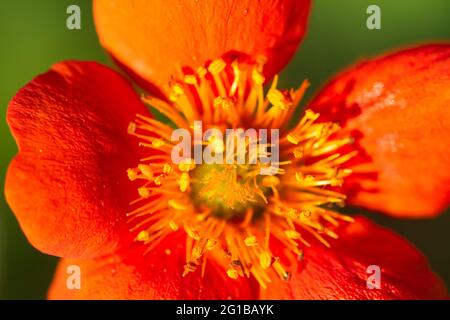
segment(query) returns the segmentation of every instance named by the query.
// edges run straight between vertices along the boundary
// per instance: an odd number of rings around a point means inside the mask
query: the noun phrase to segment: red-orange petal
[[[331,249],[319,244],[315,244],[310,248],[305,249],[303,260],[290,267],[293,271],[290,281],[286,283],[279,281],[275,282],[268,290],[261,290],[261,299],[308,299],[319,300],[326,299],[339,300],[344,299],[353,300],[392,299],[448,299],[449,295],[443,283],[431,270],[424,256],[408,242],[393,232],[376,225],[361,217],[357,217],[354,223],[343,226],[338,229],[339,239],[331,241]],[[368,289],[368,281],[373,287],[377,284],[376,273],[376,265],[380,268],[379,288]]]
[[[63,259],[58,267],[48,295],[49,299],[115,299],[119,300],[132,299],[165,299],[256,299],[258,294],[256,283],[247,279],[235,280],[228,278],[225,271],[212,261],[207,261],[204,277],[202,279],[200,271],[182,276],[185,259],[185,233],[178,232],[167,237],[163,242],[144,256],[145,245],[137,244],[134,248],[130,248],[125,252],[93,260],[73,260]],[[66,285],[68,277],[67,268],[70,264],[80,266],[80,280],[81,288],[77,290],[68,289]]]
[[[347,186],[351,193],[350,203],[401,217],[419,217],[436,215],[448,207],[450,203],[450,106],[450,44],[423,46],[403,51],[363,63],[339,76],[327,86],[311,104],[312,108],[321,113],[324,118],[340,121],[346,132],[353,132],[357,138],[356,145],[362,149],[358,171],[367,171],[350,177]]]
[[[137,113],[145,114],[147,111],[128,83],[120,75],[104,66],[91,62],[63,62],[55,65],[46,73],[37,77],[20,90],[8,105],[7,120],[20,151],[9,166],[5,186],[6,199],[16,216],[26,236],[35,247],[48,254],[66,257],[89,257],[110,252],[116,248],[122,231],[128,234],[124,222],[129,203],[135,196],[126,175],[126,169],[135,165],[139,158],[136,144],[127,133],[127,126]]]
[[[94,5],[94,14],[96,27],[101,43],[119,63],[134,75],[146,82],[147,87],[153,88],[148,82],[164,89],[171,76],[177,75],[180,67],[189,67],[195,69],[210,60],[219,58],[228,53],[237,53],[241,56],[247,56],[252,59],[259,55],[264,55],[269,59],[265,71],[268,78],[280,71],[292,57],[305,33],[311,0],[274,0],[270,1],[248,0],[235,1],[231,0],[211,1],[155,0],[151,1],[143,0],[118,1],[106,0],[95,0]]]

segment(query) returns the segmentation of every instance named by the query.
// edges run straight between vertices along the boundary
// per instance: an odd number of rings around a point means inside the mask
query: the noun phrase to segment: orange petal
[[[206,266],[204,279],[199,272],[191,273],[184,277],[182,275],[185,262],[185,235],[178,233],[170,236],[154,249],[144,256],[143,251],[146,246],[138,245],[134,248],[129,248],[126,253],[114,255],[94,260],[62,260],[58,267],[48,295],[50,299],[115,299],[119,300],[132,299],[252,299],[257,298],[258,290],[256,284],[247,279],[235,280],[228,278],[225,271],[220,269],[213,261],[208,261]],[[66,285],[68,277],[67,268],[71,265],[80,266],[80,289],[69,289]]]
[[[146,87],[152,89],[148,82],[165,89],[170,76],[178,75],[177,68],[188,67],[195,69],[209,60],[217,59],[228,53],[234,53],[254,59],[259,55],[264,55],[269,59],[265,71],[268,78],[281,70],[291,58],[305,33],[310,4],[310,0],[276,0],[272,1],[244,0],[237,1],[229,0],[213,1],[155,0],[151,1],[143,0],[117,1],[105,0],[95,0],[94,5],[94,14],[97,31],[102,44],[125,69],[146,82]]]
[[[347,186],[354,195],[350,199],[351,204],[363,206],[370,209],[379,210],[395,216],[419,217],[436,215],[448,207],[450,202],[450,44],[429,45],[403,51],[363,63],[339,76],[327,86],[311,104],[312,108],[321,113],[324,118],[340,121],[346,132],[356,133],[357,144],[362,150],[363,161],[355,169],[366,173],[352,175]]]
[[[139,158],[136,143],[127,132],[127,126],[137,113],[145,114],[147,111],[128,83],[113,71],[96,63],[84,62],[65,62],[56,65],[48,72],[34,79],[16,94],[8,107],[7,120],[19,147],[19,152],[10,165],[7,174],[5,186],[6,199],[16,216],[26,236],[35,247],[48,254],[67,257],[91,257],[115,250],[122,233],[129,234],[125,221],[129,201],[135,198],[135,188],[130,186],[125,170],[135,164]]]
[[[337,300],[346,299],[351,300],[394,299],[448,299],[449,295],[443,283],[431,270],[426,260],[421,253],[405,240],[391,231],[378,226],[361,217],[357,217],[355,222],[341,227],[338,231],[339,239],[331,241],[331,249],[319,244],[305,249],[303,260],[290,267],[294,270],[290,282],[275,281],[268,290],[261,290],[261,299],[328,299]],[[380,277],[377,276],[378,268]]]

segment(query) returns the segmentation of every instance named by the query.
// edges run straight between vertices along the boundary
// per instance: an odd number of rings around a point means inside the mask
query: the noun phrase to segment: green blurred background
[[[414,44],[439,40],[450,40],[450,0],[341,0],[337,1],[315,0],[307,37],[294,59],[284,73],[282,79],[282,86],[296,86],[302,79],[308,78],[313,86],[308,92],[308,98],[324,84],[333,74],[358,60],[380,54],[388,50]],[[5,119],[6,109],[9,101],[17,91],[35,76],[45,71],[56,62],[68,59],[93,60],[113,66],[109,58],[98,44],[92,19],[91,1],[48,0],[44,1],[24,0],[5,0],[0,3],[0,110],[0,178],[2,191],[6,168],[17,149],[8,129]],[[2,192],[0,199],[0,299],[44,299],[57,259],[40,253],[28,243],[6,203]],[[381,224],[392,228],[409,239],[427,255],[433,268],[450,286],[450,256],[448,246],[450,242],[450,213],[433,220],[397,220],[366,212],[372,218]],[[382,30],[367,30],[366,25],[366,9],[371,3],[381,6]],[[71,4],[79,5],[82,12],[82,29],[70,31],[66,27],[66,9]]]

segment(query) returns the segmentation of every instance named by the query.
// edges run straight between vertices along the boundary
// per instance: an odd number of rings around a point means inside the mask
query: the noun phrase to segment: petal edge
[[[330,82],[312,102],[310,106],[325,118],[340,122],[347,133],[357,132],[360,137],[357,144],[364,152],[365,161],[374,175],[356,174],[348,179],[347,190],[353,196],[348,200],[351,204],[381,211],[399,217],[430,217],[438,214],[450,206],[450,141],[448,137],[450,133],[450,44],[436,44],[423,46],[402,51],[363,63],[343,73]],[[355,167],[358,171],[363,167]]]
[[[121,242],[127,228],[124,222],[128,203],[131,199],[126,171],[139,157],[137,149],[127,133],[128,122],[132,120],[137,112],[143,113],[147,111],[128,83],[112,70],[93,62],[66,62],[57,64],[48,72],[34,79],[17,93],[10,103],[7,114],[8,123],[19,146],[19,153],[10,164],[5,181],[5,195],[25,234],[31,243],[40,250],[48,254],[67,257],[89,257],[113,251]]]

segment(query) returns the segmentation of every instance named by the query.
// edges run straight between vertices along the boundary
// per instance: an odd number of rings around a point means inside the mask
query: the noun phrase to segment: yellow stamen
[[[197,69],[195,74],[183,74],[181,79],[171,79],[169,101],[146,96],[142,100],[170,119],[170,126],[152,118],[140,115],[128,127],[128,133],[140,140],[140,145],[151,149],[151,153],[133,168],[129,168],[126,172],[130,181],[141,181],[136,199],[130,203],[134,208],[127,213],[133,232],[138,232],[135,241],[145,244],[149,251],[164,242],[166,236],[181,229],[186,235],[186,263],[182,271],[183,276],[199,271],[203,277],[209,259],[217,259],[229,266],[226,272],[228,278],[253,277],[264,290],[276,279],[288,281],[291,276],[279,257],[286,257],[289,262],[303,257],[303,248],[315,245],[331,246],[339,237],[336,227],[342,222],[351,223],[353,218],[337,212],[334,208],[344,204],[346,196],[329,187],[339,187],[353,171],[344,167],[347,161],[358,155],[356,151],[348,152],[342,147],[350,145],[355,141],[352,137],[336,137],[340,127],[333,123],[316,121],[320,115],[307,109],[296,125],[290,130],[290,122],[308,84],[305,80],[297,90],[278,89],[277,75],[265,95],[263,66],[267,59],[259,57],[253,66],[217,59]],[[195,132],[195,120],[202,120],[202,128],[219,130],[223,133],[230,128],[280,129],[279,159],[269,164],[262,161],[261,156],[270,157],[276,142],[268,141],[260,144],[261,153],[251,154],[249,139],[240,147],[245,149],[245,163],[197,164],[189,157],[176,164],[171,163],[171,135],[173,126]],[[235,161],[238,156],[238,148],[231,139],[221,139],[213,135],[199,144],[219,155],[226,154],[230,145],[234,145],[231,155]],[[280,253],[270,246],[273,239],[285,247]],[[262,175],[262,169],[273,169],[272,175]],[[168,247],[164,253],[172,254]]]
[[[255,236],[249,236],[244,239],[245,245],[251,247],[249,246],[253,246],[257,245],[257,241]]]
[[[234,269],[231,269],[227,270],[227,275],[232,279],[237,279],[239,275],[237,271]]]
[[[179,187],[181,192],[185,192],[189,186],[190,178],[189,179],[189,174],[187,172],[183,172],[180,177],[179,182]]]
[[[214,75],[218,74],[224,70],[226,66],[226,62],[222,59],[219,59],[212,62],[211,63],[208,67],[208,71],[212,74]]]
[[[181,204],[174,199],[170,199],[168,202],[168,205],[172,208],[176,210],[186,210],[187,208],[187,207]]]
[[[266,251],[265,251],[260,254],[259,259],[260,264],[263,269],[268,269],[270,267],[271,263],[271,255]]]
[[[169,100],[172,101],[176,101],[180,96],[184,94],[184,90],[183,90],[182,86],[176,83],[172,85],[171,90],[169,97]]]
[[[137,179],[138,177],[138,170],[134,169],[135,168],[131,168],[127,170],[127,174],[130,181],[133,181]]]
[[[149,233],[145,230],[139,232],[136,238],[137,241],[146,242],[149,238]]]

